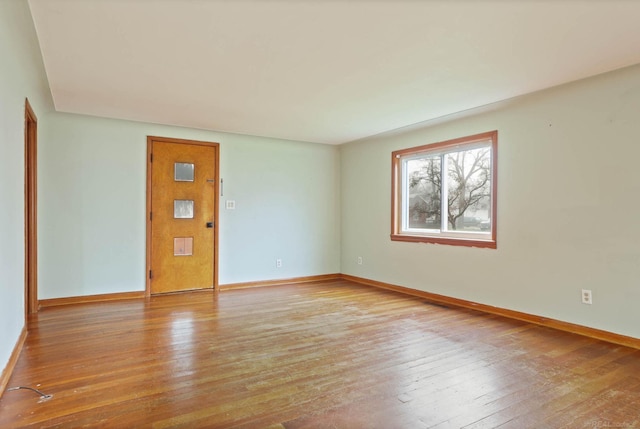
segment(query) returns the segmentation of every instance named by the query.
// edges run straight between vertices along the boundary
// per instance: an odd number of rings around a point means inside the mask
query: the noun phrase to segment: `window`
[[[497,161],[497,130],[461,138],[392,152],[392,240],[493,248],[497,248],[496,231],[497,183],[496,179]]]

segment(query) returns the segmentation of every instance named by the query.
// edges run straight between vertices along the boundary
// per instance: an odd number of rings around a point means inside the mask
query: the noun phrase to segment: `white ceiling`
[[[337,0],[29,0],[56,109],[59,111],[305,141],[338,144],[565,83],[640,62],[640,1],[596,0],[393,1]]]

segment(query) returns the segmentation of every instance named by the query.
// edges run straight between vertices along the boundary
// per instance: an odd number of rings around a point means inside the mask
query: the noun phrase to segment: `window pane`
[[[193,247],[193,237],[175,237],[174,240],[174,256],[191,256]]]
[[[481,148],[449,153],[445,157],[447,168],[446,188],[447,192],[447,226],[449,230],[464,231],[480,231],[485,232],[490,231],[491,185],[490,181],[491,175],[491,147]]]
[[[194,200],[174,200],[174,218],[194,218]]]
[[[194,164],[190,163],[180,163],[176,162],[174,169],[174,177],[175,181],[187,181],[194,182]]]
[[[406,165],[408,194],[407,199],[407,226],[411,228],[440,230],[441,226],[441,156],[407,160]]]

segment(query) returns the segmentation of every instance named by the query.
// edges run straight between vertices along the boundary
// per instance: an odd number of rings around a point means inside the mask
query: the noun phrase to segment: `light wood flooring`
[[[33,386],[54,397],[40,404],[37,394],[26,390],[5,392],[0,402],[0,427],[217,428],[592,428],[640,428],[640,351],[522,322],[468,310],[442,307],[413,297],[343,281],[225,291],[218,294],[206,292],[159,296],[146,299],[45,308],[30,321],[30,333],[8,386]]]

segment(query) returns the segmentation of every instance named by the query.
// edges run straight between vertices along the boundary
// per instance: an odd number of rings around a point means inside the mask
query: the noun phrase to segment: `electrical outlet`
[[[358,256],[357,259],[357,263],[358,265],[362,265],[363,263],[363,258],[360,256]]]
[[[235,204],[235,200],[227,200],[226,203],[226,209],[231,210],[235,210],[236,206]]]
[[[277,268],[281,268],[282,266],[282,259],[276,259],[276,266]]]
[[[592,290],[582,289],[582,303],[591,305],[593,303],[592,298]]]

